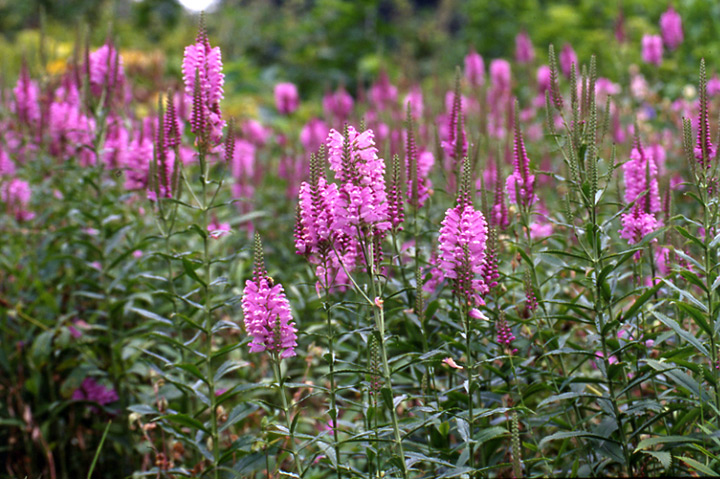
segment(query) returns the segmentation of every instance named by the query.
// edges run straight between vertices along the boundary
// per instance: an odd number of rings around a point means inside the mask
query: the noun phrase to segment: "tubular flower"
[[[3,185],[3,187],[0,191],[0,201],[4,202],[8,211],[19,221],[27,221],[35,218],[35,213],[28,210],[29,204],[31,199],[32,193],[29,183],[18,178],[14,178]]]
[[[565,43],[560,54],[559,61],[561,69],[565,77],[569,78],[571,73],[571,69],[573,64],[578,68],[578,58],[576,53],[570,44]]]
[[[29,125],[33,125],[39,121],[41,116],[39,102],[40,90],[36,82],[30,78],[29,72],[27,66],[23,65],[21,72],[16,85],[13,90],[14,98],[15,96],[14,108],[19,120],[24,123]]]
[[[480,55],[473,49],[464,59],[465,71],[465,77],[472,86],[479,87],[484,84],[484,62],[482,56]]]
[[[357,259],[357,242],[337,226],[342,224],[338,219],[342,214],[340,192],[336,184],[327,182],[324,177],[311,172],[314,179],[309,183],[304,181],[300,187],[297,219],[295,231],[295,239],[296,253],[306,256],[309,262],[316,265],[317,287],[329,288],[346,284],[348,280],[345,270],[351,271],[354,267]],[[311,163],[311,167],[317,171],[316,165]]]
[[[341,122],[345,120],[352,110],[354,103],[352,96],[341,86],[336,92],[326,94],[323,99],[323,108],[328,116],[333,116],[337,121]]]
[[[284,358],[295,356],[295,349],[297,345],[296,327],[292,317],[290,306],[281,284],[274,284],[273,280],[267,275],[262,258],[262,247],[256,234],[256,261],[253,279],[247,280],[242,299],[245,329],[252,338],[250,345],[250,353],[268,351],[279,354]]]
[[[531,63],[534,59],[535,55],[533,46],[530,38],[527,32],[523,31],[516,36],[515,41],[515,58],[518,63]]]
[[[342,214],[338,218],[338,226],[350,236],[355,236],[357,226],[372,226],[382,233],[390,228],[387,197],[384,177],[385,171],[385,161],[378,157],[372,129],[359,133],[349,125],[344,136],[334,129],[330,131],[327,141],[329,164],[340,184]]]
[[[297,88],[293,83],[286,82],[277,84],[274,89],[274,93],[277,110],[282,114],[288,115],[294,112],[299,106],[299,96]]]
[[[525,207],[528,207],[536,201],[537,197],[534,193],[535,176],[530,174],[529,163],[520,128],[516,122],[515,127],[514,156],[514,162],[513,160],[514,172],[506,179],[506,188],[510,202],[516,203]]]
[[[186,96],[193,101],[193,111],[192,132],[199,136],[204,128],[209,128],[209,139],[214,146],[222,140],[222,130],[226,123],[222,119],[219,103],[223,96],[224,75],[222,71],[222,63],[220,47],[212,47],[202,26],[195,43],[185,48],[182,69]],[[199,87],[197,92],[195,87],[196,79]]]
[[[642,39],[642,58],[644,62],[658,66],[660,66],[662,62],[663,48],[662,38],[658,35],[644,35]]]
[[[717,153],[716,148],[711,141],[711,134],[709,122],[708,102],[707,93],[707,83],[705,78],[704,61],[701,67],[700,94],[700,100],[698,122],[698,128],[697,141],[694,150],[695,157],[703,168],[710,168],[713,160]]]
[[[656,213],[661,210],[661,206],[657,176],[658,172],[657,164],[649,153],[645,151],[639,141],[636,141],[630,156],[630,161],[626,162],[623,166],[625,185],[625,193],[624,198],[626,203],[630,204],[637,201],[646,212],[651,213]],[[642,194],[648,189],[648,178],[650,182],[649,187],[649,192],[641,198]]]
[[[662,222],[656,219],[654,214],[644,211],[640,205],[637,204],[633,207],[631,212],[622,215],[622,223],[623,227],[620,231],[620,236],[628,241],[629,244],[635,244],[641,241],[647,235],[655,231],[662,226]]]
[[[476,211],[472,205],[461,201],[456,207],[447,210],[440,230],[439,241],[439,267],[445,277],[450,280],[457,295],[465,300],[467,305],[473,307],[485,304],[481,296],[490,290],[483,276],[486,263],[486,244],[488,232],[486,221],[481,211]]]
[[[669,6],[667,11],[661,15],[659,24],[660,24],[662,38],[663,42],[670,50],[674,50],[682,43],[684,38],[682,26],[682,20],[679,14],[674,10],[672,6]]]
[[[112,44],[107,43],[89,54],[89,83],[92,94],[98,97],[104,93],[111,99],[116,93],[118,100],[127,100],[129,95],[129,91],[123,91],[126,85],[122,58]]]

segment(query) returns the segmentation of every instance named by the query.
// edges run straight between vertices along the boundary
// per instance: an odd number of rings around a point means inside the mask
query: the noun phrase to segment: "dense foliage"
[[[720,470],[720,354],[718,126],[720,79],[706,71],[716,65],[695,56],[699,86],[685,85],[683,65],[700,27],[669,7],[657,11],[658,25],[636,39],[608,31],[626,54],[589,56],[592,43],[558,41],[541,55],[542,27],[495,35],[512,43],[499,51],[514,61],[481,54],[460,42],[424,65],[419,51],[405,51],[414,68],[335,55],[363,40],[353,24],[334,23],[333,14],[355,19],[372,11],[361,2],[320,2],[308,18],[334,25],[325,38],[304,18],[294,39],[264,29],[288,27],[289,16],[255,25],[276,41],[245,64],[234,49],[215,46],[214,28],[229,35],[222,15],[183,40],[186,48],[163,55],[120,49],[111,36],[96,47],[81,39],[63,60],[48,58],[44,37],[40,64],[26,63],[1,97],[0,186],[0,462],[7,477],[392,477],[396,478],[717,475]],[[320,44],[346,32],[347,38],[307,72],[301,67]],[[470,1],[453,14],[478,28],[490,12]],[[421,82],[435,66],[450,62],[455,52],[463,68]],[[248,77],[266,62],[281,65],[268,77]],[[475,44],[481,53],[496,52],[489,38]],[[379,25],[395,10],[375,9]],[[259,98],[243,104],[247,88],[259,91]],[[354,85],[353,67],[368,75]],[[270,14],[255,4],[257,18]]]

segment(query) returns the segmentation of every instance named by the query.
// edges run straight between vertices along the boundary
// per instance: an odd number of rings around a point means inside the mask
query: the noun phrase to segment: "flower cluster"
[[[297,344],[296,328],[292,316],[291,310],[282,285],[273,281],[267,274],[262,257],[262,248],[258,234],[255,238],[256,248],[256,258],[253,278],[246,281],[242,299],[245,329],[252,338],[250,345],[250,353],[267,351],[278,354],[284,358],[295,356],[295,348]]]
[[[516,121],[515,128],[513,172],[506,180],[506,189],[510,202],[518,204],[526,208],[530,206],[538,199],[534,192],[535,176],[530,173],[529,161],[520,129]]]
[[[216,145],[222,140],[222,130],[225,126],[219,104],[223,97],[224,74],[222,72],[222,63],[220,47],[211,47],[205,29],[201,26],[195,43],[186,47],[182,65],[183,78],[187,100],[192,100],[193,108],[191,123],[191,131],[199,136],[207,135],[212,145]]]
[[[108,388],[96,382],[93,378],[87,377],[83,381],[80,387],[73,392],[72,396],[72,400],[79,401],[91,401],[103,406],[118,400],[118,396],[115,390],[111,388]]]
[[[469,306],[473,307],[485,304],[481,295],[489,292],[489,286],[485,281],[484,273],[486,262],[487,223],[482,212],[475,210],[472,204],[460,200],[457,206],[447,210],[439,234],[439,267],[445,277],[451,281],[455,293]]]

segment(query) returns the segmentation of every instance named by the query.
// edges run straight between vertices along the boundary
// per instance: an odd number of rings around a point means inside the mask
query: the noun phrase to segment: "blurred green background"
[[[207,12],[207,24],[212,43],[222,46],[227,81],[226,93],[231,97],[267,89],[267,85],[279,81],[295,81],[305,99],[343,83],[353,92],[359,83],[367,84],[384,68],[394,81],[450,75],[472,45],[488,62],[491,58],[513,56],[515,35],[523,29],[529,32],[536,50],[536,64],[546,61],[547,45],[552,42],[559,48],[567,42],[574,46],[582,63],[593,53],[597,55],[601,75],[622,83],[628,73],[619,66],[635,61],[650,76],[672,76],[676,84],[695,81],[699,58],[705,57],[712,73],[720,63],[720,2],[709,0],[688,0],[671,2],[683,18],[685,41],[676,52],[667,52],[659,70],[640,62],[640,43],[644,33],[659,33],[658,19],[670,3],[656,0],[565,1],[535,0],[274,0],[218,0]],[[178,77],[183,49],[194,37],[199,15],[186,9],[176,0],[30,0],[21,2],[2,0],[0,4],[1,52],[4,78],[14,78],[24,56],[33,70],[42,69],[39,41],[42,24],[46,35],[45,62],[57,70],[61,64],[52,62],[67,59],[77,41],[82,42],[83,31],[89,30],[91,46],[99,46],[109,35],[125,50],[134,51],[126,62],[152,63],[163,72]],[[625,37],[624,43],[617,40],[618,29]]]

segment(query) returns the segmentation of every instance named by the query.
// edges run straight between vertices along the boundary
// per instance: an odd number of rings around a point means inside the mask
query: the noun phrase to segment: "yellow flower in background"
[[[46,68],[48,75],[62,75],[67,69],[67,60],[63,59],[58,59],[48,63]]]

